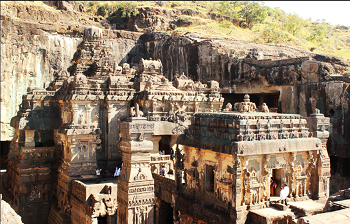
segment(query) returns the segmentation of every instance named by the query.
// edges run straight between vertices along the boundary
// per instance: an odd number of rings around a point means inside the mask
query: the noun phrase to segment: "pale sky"
[[[350,26],[350,1],[264,1],[265,5],[266,5],[272,8],[278,7],[287,13],[291,13],[295,12],[303,18],[306,19],[311,18],[312,21],[320,20],[324,19],[332,25],[337,25],[337,24],[341,25]]]

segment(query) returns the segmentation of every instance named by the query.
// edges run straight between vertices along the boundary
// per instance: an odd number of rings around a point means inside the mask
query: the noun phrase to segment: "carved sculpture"
[[[269,109],[267,105],[265,104],[267,103],[263,103],[262,106],[262,111],[268,113],[269,113]]]
[[[250,102],[250,98],[248,94],[247,93],[244,97],[244,102],[239,102],[234,104],[234,110],[241,112],[255,112],[257,108],[255,103]]]

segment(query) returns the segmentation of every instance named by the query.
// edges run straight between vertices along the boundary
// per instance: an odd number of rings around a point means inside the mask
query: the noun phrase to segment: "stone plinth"
[[[118,204],[118,210],[117,215],[118,223],[132,224],[133,223],[154,223],[154,207],[155,203],[154,190],[154,181],[150,168],[151,152],[153,149],[153,144],[151,140],[155,125],[142,117],[136,117],[132,118],[128,118],[128,122],[121,123],[120,129],[122,141],[120,146],[123,154],[123,161],[124,165],[119,178],[117,198]]]

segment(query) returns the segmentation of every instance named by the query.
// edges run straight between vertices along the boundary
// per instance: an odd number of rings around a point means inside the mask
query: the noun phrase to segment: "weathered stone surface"
[[[1,223],[6,224],[22,224],[21,218],[11,207],[8,203],[3,200],[1,200]]]

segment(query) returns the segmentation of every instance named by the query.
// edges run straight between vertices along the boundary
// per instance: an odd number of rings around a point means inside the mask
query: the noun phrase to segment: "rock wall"
[[[28,88],[43,88],[45,83],[52,81],[55,75],[60,71],[65,69],[70,66],[70,62],[79,43],[81,42],[81,38],[67,37],[63,35],[46,33],[46,32],[16,21],[2,21],[2,26],[1,69],[1,105],[1,132],[2,140],[11,139],[12,133],[9,124],[10,119],[15,115],[22,100],[22,95],[26,94]]]

